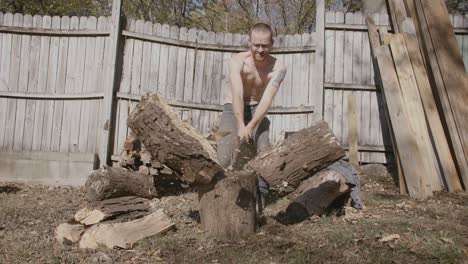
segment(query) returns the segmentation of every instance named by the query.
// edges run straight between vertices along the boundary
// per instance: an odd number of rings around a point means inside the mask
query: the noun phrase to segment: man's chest
[[[259,89],[265,88],[271,78],[272,74],[271,72],[273,70],[269,67],[265,69],[258,69],[254,67],[244,64],[241,74],[244,84],[246,84],[252,88],[261,88]]]

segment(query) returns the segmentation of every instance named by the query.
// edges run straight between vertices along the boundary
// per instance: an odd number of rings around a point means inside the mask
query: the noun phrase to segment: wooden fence
[[[233,53],[245,49],[247,35],[209,32],[141,21],[130,21],[120,30],[120,6],[114,6],[113,17],[56,17],[15,14],[0,14],[0,156],[10,155],[14,152],[29,151],[97,154],[103,161],[117,155],[129,131],[126,125],[126,119],[142,94],[148,91],[158,92],[175,108],[182,119],[186,120],[205,134],[209,133],[222,109],[222,99],[228,87],[227,62]],[[363,17],[360,13],[325,12],[323,2],[319,0],[316,33],[276,36],[274,54],[288,66],[288,73],[273,103],[273,107],[268,116],[271,122],[270,137],[274,143],[281,139],[286,131],[295,131],[308,126],[323,115],[343,145],[347,146],[347,96],[353,94],[357,96],[360,161],[388,163],[389,145],[386,134],[388,130],[381,121],[384,109],[378,98],[374,78],[368,39]],[[468,65],[468,16],[455,15],[452,19],[464,60]],[[387,15],[375,14],[375,20],[390,29]]]

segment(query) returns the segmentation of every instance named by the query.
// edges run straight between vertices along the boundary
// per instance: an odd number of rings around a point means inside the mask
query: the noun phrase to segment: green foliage
[[[315,26],[316,0],[123,0],[123,14],[130,19],[140,19],[157,23],[166,23],[183,27],[195,27],[209,31],[240,33],[246,33],[252,25],[259,21],[269,23],[277,34],[293,34],[313,31]],[[0,11],[26,14],[82,16],[93,16],[110,15],[111,11],[112,0],[0,0]],[[361,10],[361,0],[325,0],[327,10],[339,10],[349,12],[356,12]],[[445,0],[450,13],[466,13],[468,9],[467,0]]]
[[[75,15],[78,16],[88,16],[92,15],[97,16],[104,14],[109,11],[107,7],[107,0],[66,0],[68,1],[60,0],[2,0],[0,3],[0,11],[3,12],[19,13],[36,15],[37,14],[41,15],[60,16],[66,15],[71,16]]]

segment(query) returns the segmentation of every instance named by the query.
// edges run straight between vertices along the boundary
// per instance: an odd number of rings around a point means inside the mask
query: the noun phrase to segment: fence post
[[[316,33],[317,38],[316,53],[315,58],[316,70],[314,71],[316,75],[314,79],[314,83],[318,87],[317,91],[319,96],[314,96],[315,100],[313,104],[314,106],[314,111],[318,116],[322,117],[324,111],[323,107],[324,103],[324,67],[325,59],[324,61],[325,49],[325,0],[316,0]]]
[[[116,100],[116,93],[120,84],[122,57],[123,54],[122,49],[123,45],[121,37],[121,30],[122,18],[121,14],[122,6],[122,0],[113,0],[110,35],[110,43],[108,51],[109,53],[104,78],[107,78],[106,84],[104,88],[104,93],[103,108],[100,126],[99,158],[101,165],[106,164],[111,166],[111,157],[113,150],[113,144],[115,131]]]

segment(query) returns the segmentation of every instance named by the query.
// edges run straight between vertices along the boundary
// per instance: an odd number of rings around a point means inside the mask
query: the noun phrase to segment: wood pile
[[[156,205],[157,198],[165,195],[174,190],[181,190],[185,187],[196,187],[199,195],[199,209],[201,226],[207,235],[224,240],[238,240],[254,233],[257,226],[256,206],[257,198],[256,177],[260,176],[268,182],[272,189],[283,194],[294,193],[294,204],[301,204],[307,209],[292,205],[287,213],[293,215],[300,215],[304,219],[313,214],[318,215],[339,196],[349,190],[341,175],[318,172],[346,155],[326,123],[322,121],[311,127],[295,133],[276,146],[272,147],[251,161],[250,165],[240,171],[230,171],[221,167],[217,159],[215,148],[192,127],[178,119],[171,108],[156,95],[146,94],[127,120],[133,133],[127,139],[123,147],[120,161],[117,167],[103,167],[90,175],[85,185],[87,205],[76,213],[73,221],[60,225],[57,229],[57,239],[62,242],[79,243],[81,248],[95,248],[101,244],[110,247],[127,248],[143,237],[163,233],[174,226],[170,220]],[[318,197],[322,200],[318,204],[307,201]],[[315,172],[317,174],[312,181],[308,180]],[[294,192],[298,186],[301,193]]]
[[[378,28],[370,15],[366,18],[375,71],[382,90],[381,95],[386,106],[394,151],[399,169],[400,191],[413,197],[422,199],[432,195],[433,191],[447,190],[451,192],[458,192],[467,189],[468,179],[467,157],[468,151],[468,104],[468,78],[449,18],[448,12],[443,0],[389,0],[388,2],[395,34],[389,34],[385,28]]]

